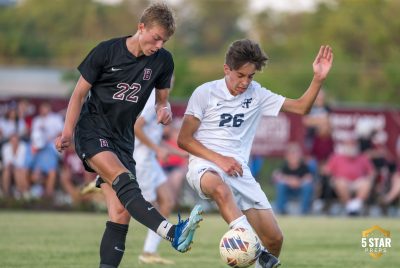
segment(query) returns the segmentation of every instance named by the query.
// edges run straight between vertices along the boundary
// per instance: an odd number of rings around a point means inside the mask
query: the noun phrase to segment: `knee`
[[[116,205],[114,206],[109,208],[109,213],[110,221],[121,224],[129,224],[130,218],[131,217],[130,215],[122,205]]]
[[[215,187],[215,188],[211,194],[213,200],[214,200],[218,203],[220,202],[225,203],[231,198],[232,194],[230,188],[224,183],[222,183]]]
[[[273,247],[281,248],[283,243],[284,238],[283,235],[282,231],[280,230],[274,234],[271,239],[271,243]]]
[[[140,188],[135,177],[132,173],[128,172],[124,173],[123,173],[116,177],[112,184],[112,187],[116,193],[118,198],[124,206],[125,206],[133,200],[137,198],[141,198],[142,196]]]
[[[261,239],[264,245],[267,249],[275,249],[279,248],[280,249],[282,247],[284,238],[283,234],[281,230],[279,230],[274,233],[275,234],[269,235],[263,239]]]

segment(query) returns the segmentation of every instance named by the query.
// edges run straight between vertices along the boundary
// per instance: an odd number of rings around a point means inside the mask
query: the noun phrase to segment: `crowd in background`
[[[64,120],[64,111],[54,112],[50,101],[43,101],[36,105],[25,99],[9,102],[6,106],[4,114],[0,115],[0,127],[1,163],[0,168],[1,172],[0,187],[0,206],[6,206],[14,201],[28,205],[36,202],[43,208],[81,207],[104,206],[104,201],[100,192],[92,191],[88,194],[83,189],[95,180],[95,174],[85,171],[81,161],[75,152],[74,146],[69,147],[66,151],[61,154],[55,149],[54,140],[62,131]],[[170,155],[161,163],[170,178],[171,184],[175,192],[179,192],[186,174],[187,158],[180,155]],[[176,139],[180,124],[173,124],[164,130],[165,145],[177,148]]]
[[[289,144],[285,153],[283,166],[275,171],[273,175],[276,187],[276,213],[287,214],[289,200],[298,200],[298,209],[294,213],[306,214],[313,213],[322,213],[338,215],[398,215],[397,207],[400,195],[400,147],[394,156],[385,145],[385,136],[369,121],[359,121],[352,132],[343,137],[340,141],[334,140],[330,117],[330,109],[325,100],[325,93],[321,90],[310,113],[302,119],[306,129],[306,133],[303,147],[299,144]]]
[[[353,133],[345,137],[339,142],[333,138],[330,120],[330,109],[325,100],[324,92],[322,91],[310,113],[302,119],[307,131],[302,144],[293,142],[288,144],[283,159],[281,167],[274,171],[271,177],[275,188],[275,199],[271,200],[276,212],[280,214],[319,214],[323,213],[337,215],[398,215],[398,205],[400,193],[400,145],[393,156],[386,147],[384,138],[370,125],[364,123],[356,126]],[[41,102],[37,107],[24,98],[17,101],[8,103],[6,111],[0,117],[1,170],[0,199],[0,206],[11,200],[28,204],[38,200],[42,206],[53,208],[61,206],[76,207],[85,204],[99,204],[103,202],[101,193],[82,194],[82,189],[95,179],[95,174],[86,172],[79,158],[75,153],[73,146],[61,155],[55,149],[53,141],[62,132],[64,116],[62,112],[53,112],[51,103],[47,101]],[[169,155],[161,164],[169,178],[171,187],[179,200],[181,206],[188,205],[192,202],[199,202],[184,182],[187,170],[187,157],[182,154]],[[178,150],[176,141],[180,126],[179,120],[164,129],[164,144]],[[262,158],[258,157],[253,159],[252,166],[253,173],[259,173],[263,163]]]

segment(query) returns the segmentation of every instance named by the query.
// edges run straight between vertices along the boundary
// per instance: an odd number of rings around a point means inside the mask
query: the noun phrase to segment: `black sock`
[[[126,172],[121,174],[113,181],[112,186],[121,202],[133,218],[150,229],[157,233],[157,230],[160,225],[165,219],[152,204],[145,200],[143,197],[135,176],[131,173]]]
[[[106,228],[104,232],[100,247],[100,268],[114,268],[118,267],[122,259],[124,253],[125,247],[126,236],[128,231],[128,225],[115,223],[110,221],[106,222]]]
[[[168,232],[167,235],[166,239],[170,241],[170,242],[174,242],[173,241],[175,234],[176,225],[173,225]]]

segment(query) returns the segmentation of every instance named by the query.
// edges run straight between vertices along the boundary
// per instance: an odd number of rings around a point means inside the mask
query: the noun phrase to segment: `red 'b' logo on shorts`
[[[145,68],[144,71],[143,81],[144,80],[150,80],[152,72],[152,70],[150,69]]]
[[[109,147],[108,141],[104,139],[99,139],[100,143],[100,146],[103,147]]]

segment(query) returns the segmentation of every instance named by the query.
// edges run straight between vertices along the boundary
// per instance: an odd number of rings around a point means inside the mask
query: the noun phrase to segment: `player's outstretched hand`
[[[163,125],[167,125],[171,123],[172,121],[172,113],[171,108],[169,102],[168,105],[163,107],[158,108],[157,106],[157,112],[156,110],[157,116],[157,122],[163,124]]]
[[[70,137],[72,136],[67,136],[63,134],[62,135],[56,138],[55,142],[55,146],[58,151],[59,152],[61,153],[62,152],[70,146],[72,138]]]
[[[230,176],[239,177],[243,176],[243,171],[242,166],[237,160],[232,157],[231,157],[220,155],[216,161],[215,163],[226,173]]]
[[[332,50],[330,46],[321,46],[317,56],[316,57],[313,63],[313,69],[315,78],[319,79],[320,80],[324,80],[327,76],[331,68],[333,60],[333,55]]]

